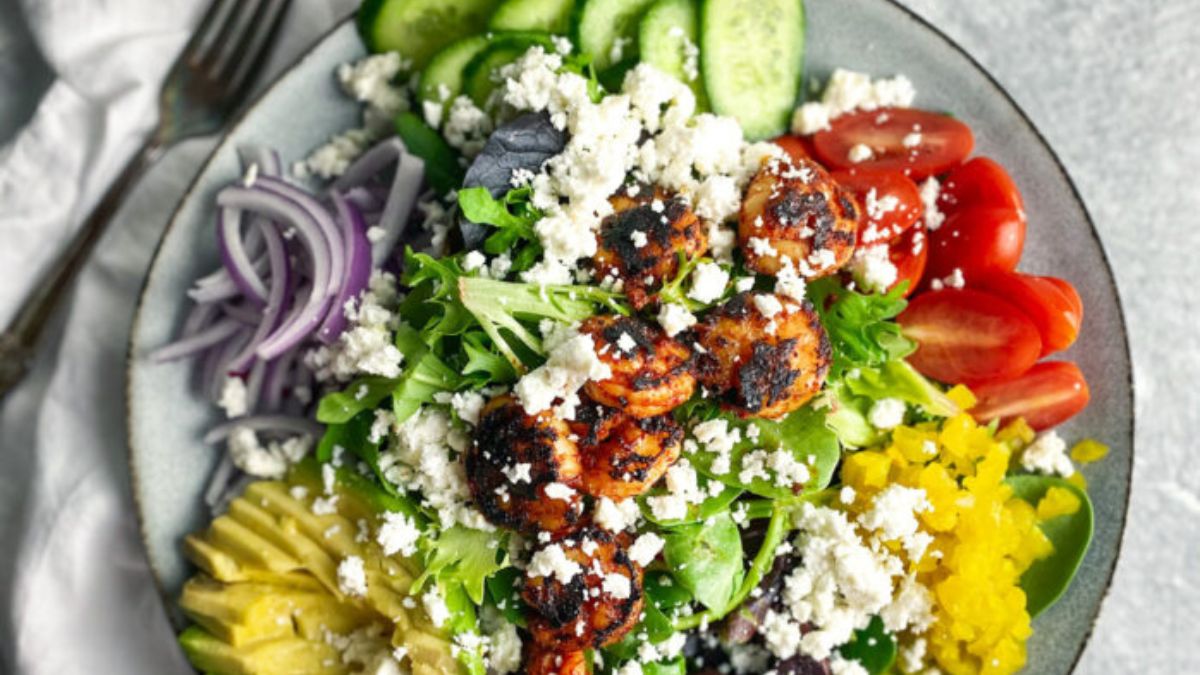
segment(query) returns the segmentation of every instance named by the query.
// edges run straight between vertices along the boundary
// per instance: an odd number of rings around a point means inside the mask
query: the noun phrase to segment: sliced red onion
[[[243,213],[235,208],[224,207],[218,210],[217,225],[218,242],[222,263],[236,286],[247,299],[260,305],[266,305],[267,290],[263,281],[255,272],[252,261],[244,247],[244,241],[241,234]]]
[[[210,507],[214,507],[220,502],[221,498],[234,475],[236,468],[233,461],[231,453],[224,453],[211,478],[204,495],[205,503]]]
[[[197,303],[212,303],[239,297],[242,293],[241,289],[234,282],[226,269],[222,267],[216,272],[196,282],[188,292],[188,296]],[[256,276],[261,278],[269,272],[269,264],[266,254],[262,253],[255,258],[252,264]]]
[[[180,336],[184,338],[195,335],[205,328],[209,326],[219,313],[219,307],[214,304],[197,304],[193,306],[185,320],[181,331]]]
[[[307,418],[284,415],[255,415],[228,421],[213,428],[204,436],[203,441],[208,444],[214,444],[225,440],[236,428],[247,428],[256,432],[264,432],[277,433],[283,435],[307,435],[315,437],[323,433],[323,427],[318,423]]]
[[[358,211],[345,200],[339,193],[334,192],[331,196],[335,207],[345,247],[345,279],[333,302],[332,307],[318,331],[317,338],[328,345],[336,340],[344,330],[347,322],[345,308],[349,302],[358,297],[367,287],[372,270],[371,245],[366,236],[366,225]]]
[[[242,325],[233,319],[225,318],[218,321],[199,333],[182,339],[156,350],[149,355],[152,360],[158,362],[165,362],[179,359],[195,355],[209,348],[224,342],[242,329]]]
[[[269,177],[280,177],[282,173],[282,163],[278,153],[272,149],[262,146],[244,146],[237,148],[243,171],[249,170],[250,165],[257,165],[259,175]]]
[[[360,186],[348,189],[344,195],[346,200],[363,214],[380,211],[383,207],[385,201],[377,197],[376,192]]]
[[[235,186],[226,188],[217,195],[217,203],[224,208],[261,213],[295,230],[311,260],[313,285],[301,310],[280,326],[257,347],[256,354],[261,359],[272,360],[298,345],[313,332],[323,319],[336,292],[331,276],[334,253],[331,249],[331,236],[336,236],[336,226],[327,212],[310,197],[289,186],[284,190],[274,188],[274,184],[283,185],[274,179],[263,178],[254,189]],[[297,193],[303,199],[293,199],[293,193],[286,196],[282,192]]]
[[[271,276],[267,305],[258,317],[257,327],[247,346],[232,359],[228,366],[231,373],[244,374],[255,360],[255,350],[269,335],[279,327],[289,309],[295,286],[284,241],[274,225],[263,228],[270,265]]]
[[[225,382],[228,377],[228,363],[248,342],[251,332],[247,327],[240,326],[238,332],[221,346],[216,368],[210,381],[206,384],[208,397],[215,403],[220,401]]]
[[[260,324],[263,311],[261,308],[250,307],[245,304],[230,302],[219,304],[222,314],[226,317],[237,321],[245,326],[251,327],[255,327]]]
[[[246,397],[246,410],[256,410],[259,402],[263,384],[267,371],[270,366],[269,362],[260,360],[255,361],[248,374],[245,381]],[[253,338],[248,342],[248,346],[253,344]]]
[[[383,230],[383,235],[374,241],[372,255],[372,263],[378,267],[385,262],[395,249],[408,224],[419,194],[425,175],[424,162],[416,156],[406,154],[401,159],[383,212],[377,225]]]
[[[263,384],[263,389],[260,399],[259,409],[268,412],[278,411],[282,405],[284,391],[288,384],[288,377],[292,370],[297,356],[297,350],[292,350],[281,356],[278,360],[271,362]]]

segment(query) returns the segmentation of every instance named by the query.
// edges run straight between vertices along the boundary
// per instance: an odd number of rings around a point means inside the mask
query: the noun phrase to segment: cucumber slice
[[[564,35],[569,31],[570,19],[575,7],[575,0],[505,0],[496,11],[489,23],[489,29],[500,31],[542,31],[553,34]]]
[[[374,52],[394,51],[411,60],[415,69],[422,69],[436,53],[448,45],[462,38],[484,32],[488,20],[502,0],[364,0],[357,17],[359,32],[368,48]]]
[[[785,131],[799,96],[804,60],[805,17],[803,0],[703,0],[700,37],[702,68],[704,82],[713,111],[737,119],[749,139],[760,139],[774,137]]]
[[[646,10],[655,0],[582,0],[575,13],[572,30],[572,37],[582,53],[591,55],[597,71],[602,71],[636,55],[638,22]]]
[[[639,47],[642,61],[688,84],[696,95],[698,110],[707,110],[707,99],[699,69],[699,49],[698,45],[699,13],[694,0],[658,0],[646,13],[639,26]]]
[[[499,85],[493,78],[498,69],[515,61],[533,46],[540,45],[548,49],[554,48],[548,34],[540,33],[518,32],[520,33],[493,34],[488,46],[472,58],[463,71],[463,92],[482,108],[487,106],[492,94]]]
[[[469,62],[490,44],[489,37],[482,35],[477,35],[457,41],[436,54],[421,74],[418,92],[420,100],[448,104],[462,92],[464,70]]]

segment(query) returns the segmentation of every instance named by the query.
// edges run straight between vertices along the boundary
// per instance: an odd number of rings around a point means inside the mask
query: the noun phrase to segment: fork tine
[[[235,0],[236,9],[222,27],[218,34],[217,40],[208,56],[202,64],[204,72],[220,83],[229,65],[230,56],[249,35],[248,31],[255,25],[257,17],[267,0]]]
[[[243,88],[251,84],[252,74],[258,72],[281,25],[291,0],[267,0],[249,31],[232,49],[229,60],[232,71],[222,70],[222,74],[229,72],[227,83],[231,92],[240,93]]]
[[[214,0],[202,19],[183,53],[189,64],[195,67],[207,58],[217,41],[221,29],[227,24],[230,14],[237,4],[237,0]]]

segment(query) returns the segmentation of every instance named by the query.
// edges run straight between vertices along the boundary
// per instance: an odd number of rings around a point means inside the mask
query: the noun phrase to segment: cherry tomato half
[[[929,238],[930,249],[926,280],[944,279],[958,269],[968,281],[990,273],[1012,271],[1020,260],[1027,226],[1018,212],[1012,209],[973,207],[964,209],[947,219]]]
[[[993,381],[977,384],[971,388],[978,400],[971,413],[981,423],[987,423],[996,418],[1006,422],[1021,416],[1034,429],[1040,431],[1059,425],[1083,410],[1090,400],[1090,392],[1083,374],[1073,362],[1044,362],[1036,365],[1025,374],[1015,379]]]
[[[789,134],[776,138],[773,142],[780,147],[795,161],[802,159],[812,159],[816,157],[812,146],[812,141],[810,136],[801,136]]]
[[[974,145],[973,133],[965,124],[949,116],[931,112],[902,108],[884,108],[871,111],[862,111],[841,116],[831,122],[831,129],[814,134],[813,145],[818,157],[829,167],[836,169],[894,170],[904,172],[915,181],[946,172],[962,163],[969,155]],[[851,161],[851,150],[861,145],[871,149],[871,156],[859,162]]]
[[[968,161],[951,172],[942,183],[942,188],[939,200],[939,207],[942,212],[949,215],[968,207],[988,207],[1013,209],[1024,216],[1024,204],[1020,191],[1012,178],[1000,164],[986,157],[977,157]]]
[[[908,281],[908,286],[903,295],[907,297],[913,294],[920,284],[925,271],[928,258],[928,241],[924,226],[918,226],[909,229],[899,237],[888,243],[890,262],[897,268],[897,279],[888,290],[889,292],[903,282]]]
[[[919,188],[912,180],[899,171],[882,171],[859,169],[834,172],[832,176],[837,183],[854,194],[861,208],[860,224],[858,241],[860,245],[883,243],[893,240],[918,221],[924,215],[924,207]]]
[[[1077,339],[1082,321],[1082,304],[1076,291],[1067,281],[1050,277],[1042,277],[1012,272],[1006,273],[998,272],[970,280],[970,287],[986,291],[1015,305],[1025,313],[1037,327],[1042,338],[1043,348],[1042,356],[1066,349]]]
[[[1041,338],[1035,325],[1014,305],[985,292],[974,290],[947,289],[918,295],[898,318],[904,335],[918,343],[918,349],[909,358],[910,363],[922,374],[945,383],[971,383],[990,380],[1010,379],[1020,376],[1032,367],[1041,353]]]

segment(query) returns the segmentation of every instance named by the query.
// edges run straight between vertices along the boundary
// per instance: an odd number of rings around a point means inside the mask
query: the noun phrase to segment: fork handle
[[[137,151],[98,203],[51,268],[46,271],[26,298],[9,324],[0,336],[0,400],[15,387],[27,372],[36,353],[36,346],[55,309],[71,288],[78,272],[84,265],[124,200],[142,175],[161,156],[164,146],[156,137],[151,137]]]

